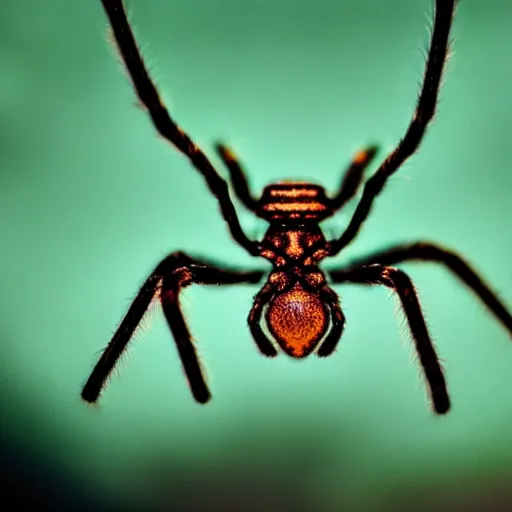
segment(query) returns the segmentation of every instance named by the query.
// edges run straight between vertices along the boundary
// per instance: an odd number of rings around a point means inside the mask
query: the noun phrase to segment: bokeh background
[[[411,508],[446,510],[509,510],[512,505],[512,343],[509,335],[453,276],[433,264],[404,266],[414,279],[447,374],[454,409],[447,417],[434,417],[394,300],[387,290],[345,287],[338,290],[349,323],[337,353],[328,360],[260,357],[245,322],[256,287],[189,289],[182,299],[215,399],[203,407],[192,401],[171,336],[157,307],[108,387],[99,406],[90,407],[79,401],[80,388],[143,280],[164,255],[177,249],[250,268],[252,259],[232,242],[202,179],[178,153],[159,138],[137,104],[131,85],[105,35],[107,26],[100,2],[2,0],[0,8],[0,322],[3,495],[15,510],[30,503],[79,510],[407,510]],[[333,190],[352,154],[367,143],[379,142],[382,158],[403,133],[412,112],[422,74],[432,0],[359,1],[129,0],[129,13],[150,69],[174,115],[220,167],[211,147],[219,139],[232,144],[246,165],[254,190],[283,177],[308,178]],[[463,253],[512,307],[512,200],[512,69],[510,65],[512,2],[461,1],[453,33],[455,41],[438,113],[419,153],[391,180],[360,237],[337,261],[399,241],[434,239]],[[266,226],[239,207],[242,222],[249,234],[262,237]],[[349,218],[350,209],[324,225],[328,234],[339,233]]]

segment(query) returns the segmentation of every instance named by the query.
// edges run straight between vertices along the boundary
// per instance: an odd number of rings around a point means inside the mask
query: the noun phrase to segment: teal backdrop
[[[257,287],[188,288],[182,301],[215,398],[206,407],[193,403],[172,338],[156,306],[96,407],[86,406],[78,397],[83,383],[145,277],[165,254],[178,250],[249,268],[254,261],[233,242],[201,177],[180,154],[159,138],[137,101],[127,75],[106,35],[107,21],[99,1],[0,1],[0,293],[1,389],[4,496],[26,504],[31,497],[54,509],[86,510],[409,510],[413,507],[442,510],[512,507],[512,338],[453,276],[435,264],[404,264],[415,282],[447,376],[454,409],[445,417],[434,416],[395,298],[386,289],[345,286],[337,289],[349,324],[337,351],[330,359],[291,360],[284,355],[270,361],[259,354],[245,323]],[[417,97],[429,35],[432,0],[358,1],[127,0],[130,17],[152,74],[174,116],[221,168],[212,148],[217,139],[232,144],[245,164],[254,191],[282,178],[308,179],[334,190],[353,153],[368,143],[380,143],[382,159],[404,133]],[[454,42],[437,115],[420,150],[390,181],[357,241],[338,257],[337,262],[395,242],[430,239],[459,250],[512,307],[512,69],[510,65],[512,2],[461,1],[453,30]],[[249,234],[261,237],[267,226],[239,207],[241,221]],[[329,235],[342,231],[353,205],[323,226]]]

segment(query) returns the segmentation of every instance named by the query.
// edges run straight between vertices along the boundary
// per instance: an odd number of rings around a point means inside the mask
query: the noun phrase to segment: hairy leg
[[[207,285],[218,284],[258,283],[263,275],[263,271],[247,271],[223,269],[190,257],[180,252],[171,254],[162,261],[144,283],[110,342],[104,351],[83,388],[81,395],[85,401],[92,403],[97,401],[111,373],[128,344],[153,299],[159,295],[166,318],[174,337],[193,394],[197,401],[204,402],[208,400],[210,395],[200,369],[194,346],[179,305],[179,291],[193,283]]]
[[[220,143],[216,145],[216,150],[218,154],[223,161],[230,174],[231,181],[238,199],[245,205],[245,207],[254,212],[257,206],[257,200],[250,192],[246,175],[235,153],[228,147]]]
[[[203,176],[211,193],[215,195],[218,201],[221,212],[235,241],[243,247],[253,256],[259,255],[259,247],[258,243],[249,239],[244,233],[240,224],[233,204],[230,198],[227,184],[215,169],[205,154],[180,127],[170,115],[160,98],[158,92],[149,75],[138,47],[121,0],[101,0],[113,30],[113,35],[141,103],[146,107],[157,131],[187,157],[199,173]]]
[[[354,157],[348,168],[345,172],[338,190],[332,198],[331,207],[334,211],[340,209],[355,196],[362,182],[365,170],[375,156],[378,150],[377,146],[369,146],[363,150],[359,151]]]
[[[335,279],[341,280],[355,268],[377,263],[388,266],[392,266],[406,261],[427,261],[442,264],[455,275],[470,289],[476,294],[487,308],[512,336],[512,315],[497,295],[485,281],[461,256],[451,250],[430,242],[419,241],[414,243],[403,244],[390,247],[353,260],[345,268],[329,271],[330,275]]]
[[[448,51],[449,43],[449,34],[455,9],[456,0],[436,0],[434,24],[423,82],[415,112],[404,136],[393,151],[387,157],[379,167],[373,176],[366,182],[362,196],[347,228],[339,238],[330,242],[330,254],[335,255],[355,238],[370,212],[373,202],[384,187],[388,178],[415,152],[422,140],[428,125],[434,116],[437,103],[442,74]]]
[[[342,276],[331,276],[334,283],[356,283],[368,285],[384,285],[397,293],[410,330],[423,371],[429,387],[434,410],[439,414],[447,413],[450,408],[450,401],[443,372],[428,331],[415,289],[409,277],[401,270],[376,264],[352,269]]]

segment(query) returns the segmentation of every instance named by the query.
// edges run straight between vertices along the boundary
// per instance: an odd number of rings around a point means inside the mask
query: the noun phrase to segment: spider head
[[[282,220],[283,221],[308,221],[318,222],[332,215],[333,212],[330,206],[330,201],[327,197],[324,189],[320,186],[305,182],[290,182],[286,181],[269,185],[265,188],[256,208],[256,214],[260,217],[268,221]]]

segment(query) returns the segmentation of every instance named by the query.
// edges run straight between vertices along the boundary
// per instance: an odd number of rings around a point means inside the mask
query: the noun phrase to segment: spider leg
[[[447,413],[450,408],[450,402],[443,372],[430,337],[414,286],[407,274],[398,269],[377,264],[353,268],[344,274],[330,274],[334,283],[356,283],[370,285],[384,285],[397,293],[407,320],[426,379],[430,389],[430,393],[435,412],[439,414]]]
[[[363,179],[364,172],[375,156],[378,150],[378,146],[370,146],[356,153],[356,154],[348,168],[343,175],[343,177],[338,190],[334,196],[332,197],[330,206],[334,211],[340,209],[355,196],[360,186]]]
[[[104,351],[83,388],[81,395],[86,402],[96,403],[110,374],[124,351],[153,299],[158,296],[178,349],[181,360],[194,397],[200,404],[209,400],[210,394],[202,374],[197,355],[179,304],[179,294],[182,289],[190,284],[219,285],[246,283],[258,283],[263,275],[264,271],[242,271],[223,269],[190,257],[179,251],[169,255],[159,264],[143,285],[111,340]]]
[[[365,220],[368,216],[374,200],[384,187],[387,180],[419,146],[428,125],[434,116],[442,74],[447,55],[449,44],[449,34],[455,7],[456,0],[436,0],[434,25],[422,87],[415,112],[404,136],[393,151],[381,164],[375,173],[365,184],[362,196],[347,228],[339,238],[330,242],[330,256],[335,255],[355,238]]]
[[[512,315],[501,301],[497,295],[461,256],[448,249],[426,241],[419,241],[414,243],[399,245],[375,252],[351,262],[344,269],[331,271],[330,274],[334,280],[341,279],[355,268],[376,263],[388,266],[411,260],[436,262],[441,264],[451,271],[478,296],[488,309],[512,336]]]
[[[254,198],[250,191],[246,175],[235,153],[228,147],[220,143],[215,145],[215,148],[218,154],[229,171],[231,180],[236,194],[239,199],[249,210],[254,212],[256,209],[258,200]]]
[[[331,322],[332,322],[330,331],[321,344],[316,354],[321,357],[326,357],[331,355],[334,351],[342,335],[345,323],[345,318],[340,306],[338,296],[333,290],[326,286],[322,289],[321,294],[322,298],[328,306],[331,312]]]
[[[263,307],[270,301],[275,292],[274,287],[268,283],[259,291],[259,293],[255,296],[253,306],[248,317],[248,324],[252,335],[261,353],[268,357],[275,357],[278,353],[273,344],[262,329],[260,324]]]
[[[184,154],[188,157],[192,164],[204,177],[211,193],[217,197],[221,212],[235,241],[254,256],[259,255],[259,247],[257,242],[250,240],[243,231],[240,224],[233,204],[230,198],[227,184],[217,172],[205,154],[176,123],[172,118],[162,102],[145,66],[129,23],[121,0],[101,0],[111,24],[115,40],[117,44],[138,96],[143,105],[147,108],[153,123],[158,132]]]

